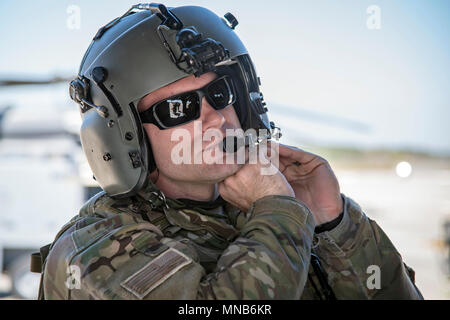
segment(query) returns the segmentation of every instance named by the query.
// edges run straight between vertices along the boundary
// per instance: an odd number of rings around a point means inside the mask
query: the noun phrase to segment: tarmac
[[[376,221],[388,236],[402,256],[404,262],[415,270],[416,284],[425,299],[450,299],[449,263],[448,256],[449,248],[445,246],[444,223],[450,219],[450,170],[436,170],[423,168],[413,169],[411,175],[406,178],[399,177],[394,170],[335,170],[337,176],[341,186],[341,192],[357,201],[367,216]]]

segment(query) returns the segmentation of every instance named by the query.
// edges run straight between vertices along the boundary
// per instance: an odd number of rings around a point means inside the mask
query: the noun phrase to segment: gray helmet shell
[[[170,54],[170,49],[176,55],[181,54],[181,49],[175,40],[179,30],[174,30],[163,24],[163,20],[158,10],[144,10],[121,17],[102,33],[100,37],[96,36],[85,54],[79,70],[78,78],[71,82],[70,92],[72,99],[79,103],[82,122],[80,135],[83,149],[95,178],[104,191],[113,196],[129,196],[138,192],[145,184],[152,169],[152,157],[151,148],[140,121],[136,107],[140,99],[147,94],[194,73],[194,71],[176,64]],[[227,21],[205,8],[194,6],[170,8],[171,13],[182,22],[184,28],[192,28],[202,35],[202,39],[210,38],[221,44],[227,50],[228,58],[215,65],[233,65],[241,80],[241,91],[246,98],[241,98],[241,109],[245,109],[245,117],[241,114],[241,123],[244,129],[251,127],[270,129],[262,97],[259,91],[258,79],[246,48]]]

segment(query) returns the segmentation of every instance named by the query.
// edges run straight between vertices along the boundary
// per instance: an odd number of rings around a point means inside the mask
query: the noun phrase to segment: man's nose
[[[203,97],[202,100],[201,115],[200,119],[202,120],[202,124],[203,130],[205,130],[209,128],[215,128],[220,129],[226,121],[225,117],[224,116],[219,110],[215,110],[207,101],[205,97]]]

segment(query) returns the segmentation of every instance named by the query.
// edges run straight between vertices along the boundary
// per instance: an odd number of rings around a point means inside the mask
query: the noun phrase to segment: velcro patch
[[[129,291],[140,299],[142,299],[154,289],[165,281],[180,269],[193,261],[191,259],[179,251],[173,248],[171,248],[166,251],[147,264],[120,284],[123,288]]]

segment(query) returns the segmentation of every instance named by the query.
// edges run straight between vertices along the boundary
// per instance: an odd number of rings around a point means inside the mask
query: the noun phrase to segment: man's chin
[[[212,183],[218,183],[235,174],[243,165],[241,164],[212,164],[210,165],[206,165],[206,169],[205,167],[203,171],[202,169],[202,174],[204,178]]]

